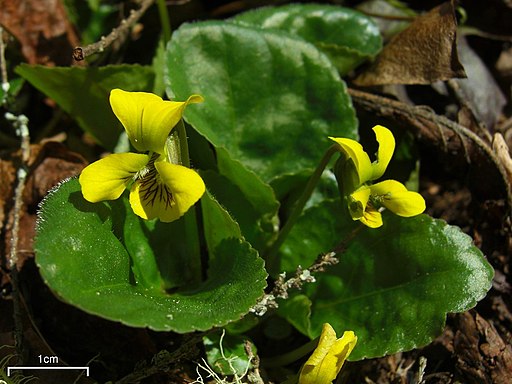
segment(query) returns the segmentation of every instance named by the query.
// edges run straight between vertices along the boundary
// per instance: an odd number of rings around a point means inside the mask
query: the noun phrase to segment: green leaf
[[[289,216],[297,201],[301,196],[313,172],[312,170],[304,170],[301,172],[289,175],[283,175],[273,180],[271,185],[274,190],[277,197],[281,204],[280,213],[280,218],[284,220]],[[311,196],[307,202],[305,208],[315,205],[327,199],[335,198],[340,195],[336,179],[333,173],[329,170],[325,170],[322,174]]]
[[[168,48],[167,62],[169,94],[179,99],[196,92],[205,96],[205,102],[186,111],[185,118],[195,129],[215,146],[226,149],[232,159],[238,161],[266,182],[281,174],[297,172],[304,168],[314,168],[329,144],[327,135],[356,138],[357,121],[345,85],[327,57],[310,44],[303,40],[278,31],[272,31],[221,22],[205,22],[184,25],[175,32]]]
[[[323,323],[329,322],[340,335],[345,330],[353,330],[358,337],[358,344],[349,358],[355,360],[386,355],[426,345],[442,332],[447,313],[467,311],[486,295],[491,286],[493,270],[479,249],[473,245],[472,240],[458,228],[423,214],[409,219],[385,213],[383,217],[384,225],[378,229],[362,228],[346,246],[346,251],[338,255],[341,263],[316,276],[317,282],[306,286],[305,291],[312,303],[310,320],[311,326],[307,333],[312,339],[320,334]],[[298,264],[310,266],[318,254],[332,249],[361,224],[351,221],[345,207],[338,202],[327,202],[306,211],[284,244],[283,265],[288,269]],[[296,316],[299,312],[295,309],[284,317]],[[298,329],[303,330],[306,319],[294,321],[302,324]]]
[[[277,213],[279,207],[279,203],[276,199],[274,192],[271,186],[264,182],[253,172],[246,168],[238,161],[232,159],[224,148],[217,148],[217,163],[219,173],[225,176],[240,188],[241,192],[258,212],[262,215],[272,216]]]
[[[121,199],[125,206],[120,219],[125,222],[114,223],[114,228],[119,227],[123,228],[123,235],[117,237],[122,241],[132,260],[132,268],[136,282],[149,289],[159,291],[171,289],[197,283],[201,273],[200,266],[197,261],[201,259],[197,238],[186,229],[185,220],[180,220],[169,223],[163,223],[157,220],[148,221],[140,218],[130,212],[131,208],[127,199]],[[196,215],[194,210],[190,210],[184,217]]]
[[[246,338],[239,335],[223,334],[220,332],[216,332],[203,337],[203,342],[205,349],[208,364],[217,373],[227,376],[237,375],[242,376],[246,373],[251,365],[250,359],[246,352]],[[251,349],[254,356],[257,352],[255,345],[251,343]]]
[[[308,335],[310,331],[311,327],[310,319],[312,302],[306,295],[300,294],[292,295],[289,299],[279,301],[279,306],[277,310],[278,314],[285,318],[286,320],[298,330],[304,334]]]
[[[244,238],[249,241],[254,248],[258,250],[263,250],[269,240],[274,234],[272,225],[268,222],[268,218],[259,211],[244,195],[240,188],[229,179],[224,176],[212,171],[201,171],[200,173],[208,189],[215,197],[230,213],[240,226]],[[277,209],[272,213],[276,214]]]
[[[122,126],[113,113],[108,102],[110,91],[115,88],[120,88],[127,91],[149,91],[153,90],[154,74],[151,68],[137,65],[125,65],[107,66],[99,68],[93,67],[84,68],[74,67],[67,68],[57,67],[33,66],[22,64],[16,68],[16,72],[47,96],[51,98],[65,111],[76,120],[82,129],[90,134],[103,146],[112,151],[116,144],[120,134],[123,130]]]
[[[134,213],[126,211],[128,205],[123,199],[108,203],[89,203],[83,199],[77,179],[70,179],[49,194],[42,204],[37,227],[37,235],[35,243],[36,261],[43,279],[62,300],[87,312],[134,327],[147,327],[159,331],[171,330],[182,333],[197,330],[206,330],[241,318],[263,293],[267,276],[262,261],[248,243],[241,240],[238,226],[220,206],[206,193],[202,200],[205,239],[209,256],[208,278],[199,284],[182,286],[170,293],[136,281],[135,274],[131,268],[133,260],[128,252],[133,252],[133,244],[126,248],[120,238],[131,226],[124,228],[125,222],[119,219]],[[146,239],[138,233],[133,241],[150,241],[140,249],[150,249],[155,253],[174,246],[173,233],[167,238],[150,236]],[[146,281],[155,282],[159,278],[153,279],[154,266],[150,266]],[[166,277],[165,271],[160,271],[162,278]],[[159,254],[158,257],[173,257]],[[159,241],[152,245],[151,240]]]
[[[305,40],[312,43],[329,56],[341,74],[345,75],[361,63],[376,56],[382,48],[382,41],[378,27],[370,17],[352,9],[337,6],[314,4],[294,4],[277,7],[265,7],[249,11],[236,16],[234,21],[256,25],[266,29],[279,29],[301,37]]]
[[[160,96],[162,96],[165,92],[164,70],[165,66],[165,61],[166,61],[165,57],[166,53],[165,44],[163,37],[158,43],[155,54],[152,61],[152,66],[155,76],[154,87],[152,92]]]
[[[25,82],[26,81],[22,78],[15,78],[9,80],[8,85],[9,87],[7,91],[8,92],[4,91],[3,87],[0,87],[0,101],[1,103],[4,99],[4,98],[10,101],[9,99],[14,99],[19,96],[18,95],[22,88]]]
[[[191,128],[187,130],[189,139],[189,148],[193,165],[201,170],[201,174],[206,183],[208,190],[212,193],[222,206],[226,208],[241,227],[242,232],[244,236],[256,250],[262,251],[270,238],[275,235],[277,215],[279,204],[275,197],[273,189],[265,183],[253,172],[248,170],[238,161],[231,159],[225,149],[219,147],[214,151],[204,137],[198,134],[195,130]]]

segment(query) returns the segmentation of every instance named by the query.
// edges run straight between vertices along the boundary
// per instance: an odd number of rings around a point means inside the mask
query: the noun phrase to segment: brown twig
[[[484,140],[467,128],[435,113],[426,107],[418,106],[411,106],[395,100],[354,89],[349,89],[349,93],[355,105],[365,110],[381,117],[393,120],[412,133],[418,140],[442,149],[443,154],[451,157],[452,166],[458,161],[462,160],[476,179],[475,187],[481,188],[482,193],[494,192],[492,186],[496,186],[496,176],[501,180],[500,187],[504,189],[509,207],[509,216],[512,208],[512,195],[511,188],[506,170],[501,161],[492,149],[491,143]]]
[[[5,45],[3,39],[3,28],[0,24],[0,65],[1,83],[2,89],[4,93],[4,97],[1,101],[3,105],[6,102],[7,98],[7,93],[9,89],[9,84],[7,74],[7,67],[5,59]]]
[[[110,34],[101,38],[98,42],[82,47],[78,47],[74,48],[72,56],[75,61],[82,61],[89,56],[103,51],[118,39],[123,38],[128,35],[128,30],[139,20],[149,7],[153,4],[155,0],[143,0],[139,9],[137,10],[132,10],[128,18],[122,20],[119,26],[113,29]]]

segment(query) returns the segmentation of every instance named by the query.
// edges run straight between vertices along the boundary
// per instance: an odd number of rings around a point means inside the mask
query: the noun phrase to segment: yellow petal
[[[368,204],[366,209],[362,218],[359,219],[361,223],[371,228],[378,228],[382,226],[383,225],[382,216],[380,212],[374,208],[369,204]]]
[[[203,194],[205,190],[204,182],[196,172],[186,167],[169,163],[164,161],[158,161],[154,163],[158,176],[156,173],[150,178],[146,178],[136,182],[133,186],[130,193],[130,202],[133,210],[136,214],[145,219],[151,219],[158,218],[164,222],[170,222],[178,219],[187,212],[189,208],[195,204]]]
[[[348,158],[351,159],[354,165],[357,176],[358,181],[357,186],[361,185],[371,179],[372,175],[372,166],[368,155],[363,149],[362,145],[356,141],[351,139],[328,137],[339,145],[342,152],[345,153]],[[344,177],[350,177],[345,175]]]
[[[359,220],[363,217],[370,197],[371,191],[369,187],[363,186],[354,192],[348,197],[349,201],[349,211],[353,220]]]
[[[395,140],[393,135],[391,131],[383,126],[378,125],[373,128],[375,133],[378,144],[379,142],[379,147],[377,153],[377,159],[372,164],[372,175],[370,180],[375,180],[381,177],[384,173],[393,155],[395,147]]]
[[[426,208],[425,200],[419,193],[407,190],[403,184],[394,180],[387,180],[371,186],[371,194],[385,207],[397,215],[405,217],[409,217],[417,215],[423,212]]]
[[[139,152],[151,151],[163,154],[167,137],[171,131],[181,118],[185,108],[190,103],[195,103],[202,102],[203,98],[198,95],[191,95],[186,102],[164,101],[158,96],[150,93],[140,92],[129,92],[118,89],[113,89],[110,95],[110,103],[114,113],[123,125],[132,144]]]
[[[328,365],[335,364],[337,373],[340,371],[344,363],[347,359],[354,348],[357,342],[357,338],[353,331],[345,331],[340,339],[336,340],[327,357],[326,360],[324,360]],[[332,362],[325,361],[327,360],[331,360]]]
[[[306,362],[301,370],[298,383],[301,384],[329,384],[335,379],[352,350],[357,342],[357,338],[354,333],[350,331],[343,334],[342,338],[336,340],[336,335],[334,330],[330,324],[327,323],[323,325],[322,332],[320,336],[318,346]]]
[[[79,180],[84,198],[91,202],[97,202],[107,200],[113,200],[119,198],[136,173],[143,168],[149,162],[149,156],[144,154],[126,153],[121,154],[112,154],[89,165],[82,171]]]

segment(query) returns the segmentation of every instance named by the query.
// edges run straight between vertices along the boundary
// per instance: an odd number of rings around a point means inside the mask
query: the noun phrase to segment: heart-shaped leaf
[[[277,7],[264,7],[237,15],[233,20],[244,23],[251,24],[267,29],[279,29],[301,37],[305,40],[314,44],[322,51],[327,54],[342,75],[346,74],[363,62],[376,56],[382,48],[382,41],[378,27],[371,18],[353,9],[336,6],[316,4],[293,4]]]
[[[168,48],[167,64],[169,93],[179,99],[194,93],[202,94],[206,101],[193,109],[186,110],[186,120],[215,146],[226,149],[232,159],[238,161],[266,182],[281,174],[297,172],[305,168],[314,168],[329,144],[327,136],[355,137],[357,122],[346,88],[329,59],[310,43],[282,32],[219,22],[205,22],[184,25],[175,32]]]
[[[346,330],[353,330],[359,338],[357,346],[349,357],[353,360],[381,356],[426,345],[442,332],[447,313],[467,311],[484,297],[491,286],[493,270],[479,249],[474,246],[471,239],[458,228],[424,215],[408,218],[403,218],[390,214],[383,214],[384,224],[380,229],[358,228],[361,224],[351,220],[345,208],[338,202],[325,202],[306,211],[292,231],[283,248],[283,265],[285,269],[292,269],[297,265],[310,265],[319,253],[331,250],[355,230],[359,231],[354,238],[345,245],[345,251],[339,254],[340,263],[317,276],[317,282],[307,286],[305,291],[311,303],[305,302],[303,297],[296,302],[305,310],[298,311],[294,305],[290,305],[291,311],[281,310],[290,319],[307,313],[306,309],[311,306],[310,319],[293,319],[292,323],[301,331],[313,338],[319,335],[323,323],[328,322],[340,333]]]
[[[208,278],[204,282],[182,285],[171,294],[154,284],[159,278],[154,269],[176,265],[158,259],[173,257],[189,245],[185,236],[178,245],[175,234],[169,233],[169,237],[149,233],[146,238],[139,233],[127,248],[118,235],[124,231],[125,241],[130,235],[124,226],[129,220],[117,220],[133,214],[125,197],[113,202],[92,204],[83,199],[78,180],[72,179],[63,183],[44,200],[40,212],[35,246],[37,263],[44,280],[61,299],[90,313],[136,327],[148,327],[155,330],[172,330],[178,332],[189,332],[223,325],[244,315],[263,293],[267,276],[262,261],[248,243],[242,240],[238,226],[224,209],[206,193],[203,197],[201,203],[205,237],[209,258]],[[139,252],[135,257],[144,257],[141,248],[164,253],[146,254],[151,258],[156,258],[144,279],[136,280],[141,274],[131,269],[134,250]],[[163,280],[181,271],[159,271]],[[151,242],[137,248],[133,242]],[[165,229],[149,226],[145,229],[161,231]],[[145,263],[138,262],[143,268]]]

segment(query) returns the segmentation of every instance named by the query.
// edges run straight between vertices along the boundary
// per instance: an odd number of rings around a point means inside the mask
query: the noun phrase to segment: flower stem
[[[311,176],[302,194],[296,203],[291,214],[278,234],[277,238],[269,248],[265,255],[265,258],[267,266],[267,272],[271,275],[277,274],[279,272],[280,264],[277,258],[279,249],[286,239],[289,233],[295,224],[312,194],[323,172],[334,154],[338,152],[338,145],[334,144],[325,153],[314,172]]]
[[[301,346],[291,351],[284,354],[265,359],[265,358],[261,359],[261,365],[267,368],[285,366],[294,362],[298,360],[314,350],[318,344],[319,338],[318,336],[317,338],[312,340]]]
[[[200,282],[202,276],[199,232],[195,209],[192,209],[183,216],[187,238],[185,243],[192,247],[193,244],[193,248],[189,250],[187,266],[189,267],[190,275],[194,277],[194,282]],[[175,128],[179,139],[179,145],[181,157],[181,166],[190,167],[190,160],[189,155],[187,135],[183,119],[180,119]]]
[[[161,23],[164,42],[165,43],[167,43],[171,38],[172,31],[171,26],[171,25],[168,13],[165,0],[157,0],[157,4]]]
[[[184,119],[180,119],[176,126],[176,131],[179,138],[179,144],[181,160],[181,165],[186,167],[190,167],[190,162],[188,146],[188,142],[186,130],[183,120]]]

